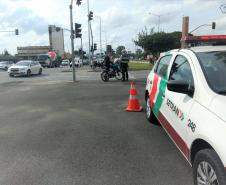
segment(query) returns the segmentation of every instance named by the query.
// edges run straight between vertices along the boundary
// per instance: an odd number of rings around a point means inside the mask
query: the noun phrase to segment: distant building
[[[61,27],[57,27],[54,25],[49,25],[48,29],[49,31],[49,37],[50,49],[54,51],[59,55],[62,56],[64,53],[64,36],[63,29],[59,28]]]
[[[64,36],[63,29],[54,25],[49,25],[48,29],[49,31],[49,46],[31,46],[21,47],[17,47],[17,58],[22,59],[37,59],[38,55],[47,53],[50,51],[54,51],[56,52],[58,56],[63,56],[65,52],[64,51]]]
[[[17,53],[16,57],[22,59],[37,59],[37,57],[38,55],[48,53],[50,50],[50,46],[28,46],[26,47],[17,47]]]

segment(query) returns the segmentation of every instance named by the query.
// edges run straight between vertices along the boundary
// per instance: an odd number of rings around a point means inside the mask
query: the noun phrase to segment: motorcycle
[[[101,77],[102,81],[106,82],[109,81],[110,78],[117,78],[115,79],[120,80],[122,79],[122,75],[119,65],[112,65],[108,71],[106,67],[104,67],[104,69],[101,73]]]

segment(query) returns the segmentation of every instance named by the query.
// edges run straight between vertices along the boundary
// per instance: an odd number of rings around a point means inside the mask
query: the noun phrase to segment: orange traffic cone
[[[140,106],[139,100],[136,98],[137,94],[138,94],[136,89],[135,86],[136,85],[134,81],[133,83],[132,81],[130,91],[130,95],[127,108],[126,107],[126,111],[131,112],[141,112],[143,110],[142,106]]]

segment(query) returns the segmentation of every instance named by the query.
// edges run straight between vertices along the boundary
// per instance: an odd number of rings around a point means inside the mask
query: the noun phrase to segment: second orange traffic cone
[[[133,83],[132,81],[130,91],[130,95],[127,108],[126,107],[126,111],[131,112],[141,112],[143,110],[142,106],[140,106],[139,100],[137,98],[137,94],[138,94],[136,89],[135,86],[136,85],[134,81]]]

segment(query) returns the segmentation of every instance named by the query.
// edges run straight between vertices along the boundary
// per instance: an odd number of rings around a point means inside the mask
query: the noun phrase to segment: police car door
[[[158,62],[154,71],[154,75],[153,75],[151,83],[152,85],[150,92],[150,104],[153,112],[155,116],[159,119],[159,117],[162,113],[162,111],[164,111],[165,100],[164,95],[165,97],[165,92],[167,84],[167,80],[169,72],[168,70],[172,57],[171,53],[167,55],[164,55]]]
[[[165,115],[167,118],[168,125],[167,130],[171,137],[185,156],[188,157],[189,155],[189,151],[188,147],[186,143],[187,139],[187,130],[192,128],[190,128],[189,123],[190,125],[189,117],[189,113],[194,102],[192,95],[188,95],[186,94],[169,91],[167,86],[165,93],[166,110],[164,111]],[[190,87],[195,88],[194,83],[194,73],[191,71],[194,71],[192,66],[191,59],[187,56],[185,54],[181,53],[176,56],[171,67],[168,82],[173,81],[181,80],[189,83]]]

